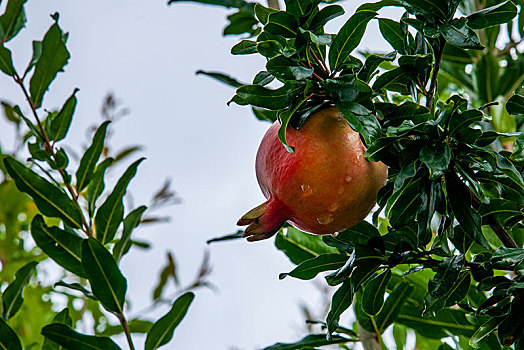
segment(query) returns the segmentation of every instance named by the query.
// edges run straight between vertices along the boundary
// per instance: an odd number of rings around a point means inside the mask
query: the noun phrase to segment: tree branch
[[[426,97],[426,107],[431,110],[433,106],[434,102],[434,98],[437,82],[437,80],[443,53],[446,41],[441,35],[438,39],[439,43],[438,51],[435,54],[435,61],[433,69],[431,81],[427,96]]]
[[[121,313],[117,315],[117,316],[124,330],[130,349],[131,350],[135,350],[134,345],[132,341],[130,330],[127,322],[123,314]]]

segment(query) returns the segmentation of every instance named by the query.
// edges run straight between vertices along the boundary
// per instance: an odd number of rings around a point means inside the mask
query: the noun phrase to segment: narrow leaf
[[[200,70],[195,73],[198,75],[205,75],[234,88],[238,88],[244,85],[245,85],[234,78],[230,76],[223,73],[217,72],[211,72]]]
[[[350,281],[346,280],[333,295],[330,310],[327,316],[326,322],[328,331],[329,338],[332,339],[331,334],[335,331],[338,326],[341,314],[348,309],[352,302],[353,297],[353,293]]]
[[[312,259],[304,261],[289,273],[283,273],[279,275],[279,278],[282,279],[289,276],[305,280],[309,280],[317,276],[321,272],[332,270],[336,270],[344,265],[348,259],[348,256],[344,254],[322,254]]]
[[[34,273],[37,262],[30,262],[22,267],[16,272],[14,281],[10,283],[3,293],[2,298],[2,307],[3,305],[2,315],[5,320],[7,320],[14,316],[21,306],[23,302],[22,294],[25,287],[28,283],[33,273]]]
[[[78,192],[80,192],[88,185],[91,180],[93,176],[95,167],[103,151],[105,138],[108,125],[109,125],[110,121],[105,121],[97,130],[94,135],[92,142],[90,146],[85,152],[82,157],[77,171],[76,172],[76,187]]]
[[[96,238],[103,244],[109,242],[113,239],[120,224],[122,222],[124,209],[123,202],[123,198],[127,190],[127,187],[130,181],[136,174],[138,165],[145,159],[141,158],[130,165],[122,176],[118,181],[114,189],[97,211],[95,216],[96,234]]]
[[[154,350],[168,343],[172,338],[175,330],[186,314],[190,305],[194,298],[194,293],[188,292],[178,298],[173,304],[171,310],[157,321],[151,328],[147,335],[145,346],[145,350]]]
[[[99,164],[98,164],[94,172],[93,177],[87,190],[87,197],[89,213],[90,217],[92,216],[96,206],[96,201],[100,196],[105,188],[104,177],[106,169],[113,163],[113,158],[107,158]]]
[[[10,76],[12,76],[16,73],[15,69],[13,65],[11,52],[9,49],[5,48],[3,44],[0,44],[0,70],[6,74]]]
[[[348,20],[340,30],[333,41],[329,53],[329,63],[332,70],[335,70],[341,67],[353,50],[357,47],[361,40],[365,31],[367,25],[370,20],[374,18],[377,14],[375,11],[367,10],[363,10],[357,12],[350,18]]]
[[[52,323],[57,323],[64,324],[68,326],[72,327],[72,320],[69,314],[69,312],[68,308],[65,308],[55,316]],[[63,350],[63,348],[57,343],[53,341],[48,338],[45,338],[42,346],[42,350]]]
[[[67,270],[81,277],[86,277],[85,273],[82,266],[81,257],[81,252],[82,238],[73,232],[64,230],[57,227],[47,227],[44,220],[41,215],[36,215],[33,219],[31,225],[31,234],[37,245],[45,253],[58,264]]]
[[[123,222],[123,230],[122,235],[119,241],[115,245],[113,249],[113,255],[116,261],[119,262],[123,256],[128,252],[132,244],[131,238],[131,234],[134,228],[140,224],[141,218],[143,214],[147,207],[141,206],[129,213],[125,218]]]
[[[377,315],[381,310],[383,306],[384,302],[384,298],[387,285],[391,276],[391,270],[388,269],[384,272],[376,276],[368,282],[364,288],[362,299],[362,310],[367,314],[371,316]]]
[[[5,319],[0,318],[0,348],[3,350],[22,350],[22,346],[20,340],[17,335],[13,330],[4,320]]]
[[[0,33],[2,33],[3,38],[0,38],[0,42],[6,42],[10,40],[18,34],[19,32],[25,25],[26,20],[23,6],[27,0],[9,0],[6,7],[4,14],[0,18]]]
[[[261,350],[282,350],[311,349],[315,349],[316,347],[334,344],[343,344],[352,341],[351,339],[336,335],[332,336],[330,340],[327,340],[325,334],[310,334],[300,340],[296,342],[290,343],[277,343],[273,345],[266,347]]]
[[[508,0],[490,7],[485,8],[479,11],[473,13],[467,16],[468,26],[473,29],[481,29],[489,27],[506,23],[510,21],[517,15],[518,9],[512,2]]]
[[[19,190],[28,194],[32,197],[41,213],[50,217],[56,217],[62,219],[71,227],[78,228],[82,227],[82,214],[80,210],[66,194],[62,190],[16,160],[10,156],[4,159],[4,164],[9,174],[15,181],[16,185]]]
[[[93,293],[107,310],[118,314],[122,314],[127,286],[127,281],[119,270],[116,262],[112,256],[102,244],[92,237],[82,242],[82,262],[84,270],[89,280]]]
[[[35,70],[30,81],[30,89],[31,101],[36,108],[39,108],[42,104],[43,97],[49,86],[59,72],[63,71],[63,68],[67,63],[70,57],[70,55],[65,45],[65,41],[63,33],[57,23],[54,23],[50,28],[44,37],[42,43],[42,53],[35,65]]]
[[[66,135],[69,129],[76,106],[77,100],[75,94],[79,91],[76,88],[73,93],[67,100],[57,115],[52,119],[50,127],[50,134],[49,136],[52,141],[55,142],[62,140]]]
[[[105,337],[99,337],[81,334],[72,329],[70,326],[60,323],[53,323],[44,327],[41,332],[46,338],[55,342],[66,349],[83,350],[121,350],[121,348],[109,338]]]

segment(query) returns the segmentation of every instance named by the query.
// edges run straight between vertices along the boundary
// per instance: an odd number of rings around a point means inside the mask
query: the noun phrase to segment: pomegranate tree
[[[263,138],[256,157],[256,173],[258,181],[267,201],[249,211],[238,221],[238,225],[248,225],[244,234],[250,242],[268,238],[275,234],[286,221],[299,229],[316,234],[331,234],[355,225],[366,217],[375,204],[377,192],[386,183],[387,167],[383,163],[367,161],[364,156],[366,149],[361,140],[360,135],[351,128],[346,120],[336,108],[328,108],[313,114],[299,130],[287,127],[287,137],[289,144],[294,146],[296,152],[290,153],[285,149],[278,137],[280,125],[278,121],[271,126]]]

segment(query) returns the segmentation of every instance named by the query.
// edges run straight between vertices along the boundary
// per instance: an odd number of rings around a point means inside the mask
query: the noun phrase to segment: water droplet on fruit
[[[349,183],[350,181],[351,183],[352,177],[351,175],[347,175],[345,178],[345,182]]]
[[[334,220],[332,215],[323,215],[317,218],[317,222],[323,225],[326,225],[330,223]]]
[[[344,186],[340,186],[338,189],[338,193],[339,195],[344,193]]]
[[[330,212],[335,212],[339,207],[338,203],[334,203],[332,204],[326,209]]]
[[[303,191],[303,196],[307,196],[311,195],[313,191],[310,185],[308,185],[302,184],[301,187],[302,193]]]

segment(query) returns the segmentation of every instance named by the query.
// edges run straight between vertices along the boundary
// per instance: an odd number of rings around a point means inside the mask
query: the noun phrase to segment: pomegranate
[[[259,147],[256,158],[256,173],[258,182],[267,201],[246,213],[236,224],[243,226],[248,225],[243,235],[249,242],[268,238],[275,234],[286,221],[301,230],[316,234],[332,234],[356,225],[366,217],[375,204],[377,192],[385,183],[387,176],[387,166],[380,162],[369,162],[364,157],[366,148],[361,141],[360,135],[351,128],[338,109],[333,107],[319,111],[310,116],[300,129],[287,128],[287,142],[295,148],[295,153],[288,153],[278,138],[279,122],[275,122],[266,133]]]

